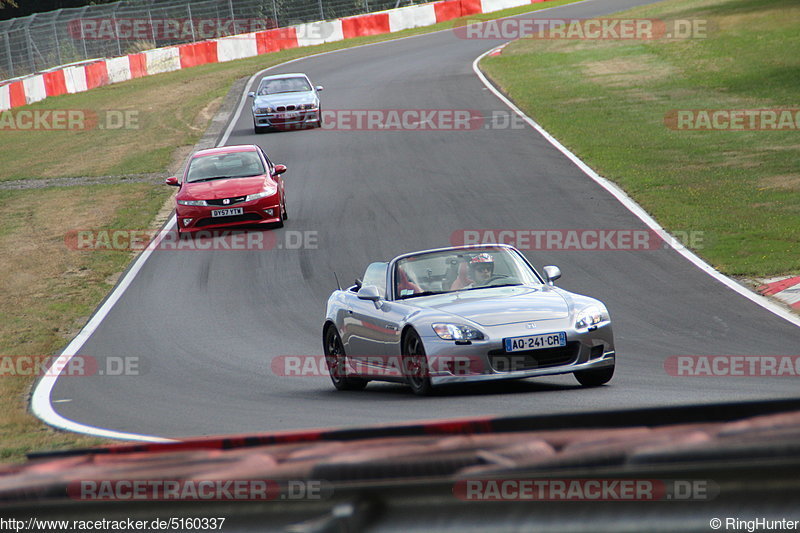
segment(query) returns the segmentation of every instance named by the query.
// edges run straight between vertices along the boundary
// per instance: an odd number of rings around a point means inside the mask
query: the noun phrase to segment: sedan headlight
[[[604,306],[592,305],[581,310],[576,316],[575,327],[577,329],[585,329],[598,324],[609,319],[609,315],[607,310]]]
[[[309,103],[307,104],[303,104],[299,106],[300,109],[311,110],[315,109],[317,108],[317,104],[313,103]]]
[[[441,339],[448,340],[462,341],[463,340],[482,340],[484,337],[481,331],[469,326],[463,325],[443,323],[444,324],[433,324],[432,327],[435,332]]]
[[[278,189],[275,187],[271,187],[266,189],[261,192],[247,195],[245,201],[247,202],[267,197],[274,195]]]
[[[208,205],[206,201],[204,200],[177,200],[177,203],[181,205],[192,206],[206,206]]]
[[[263,114],[272,113],[273,111],[272,107],[268,106],[264,107],[261,107],[255,108],[255,113],[258,114]]]

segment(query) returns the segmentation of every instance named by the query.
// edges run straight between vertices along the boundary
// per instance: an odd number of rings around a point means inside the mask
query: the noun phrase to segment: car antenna
[[[335,271],[333,271],[333,274],[336,281],[338,291],[339,290],[341,290],[341,287],[339,282],[338,277]]]

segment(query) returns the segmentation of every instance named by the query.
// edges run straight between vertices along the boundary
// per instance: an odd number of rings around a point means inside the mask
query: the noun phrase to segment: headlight
[[[316,109],[318,104],[312,103],[308,104],[305,104],[299,107],[303,108],[301,109],[311,110]]]
[[[482,340],[484,337],[482,333],[478,330],[469,326],[454,324],[448,324],[433,324],[432,327],[435,332],[441,339],[448,340]]]
[[[268,107],[260,107],[255,109],[255,113],[258,114],[263,114],[272,113],[273,111],[272,107],[266,106]]]
[[[261,192],[253,194],[247,195],[245,201],[247,202],[267,197],[271,196],[275,194],[277,190],[274,186]]]
[[[177,200],[177,203],[181,205],[192,206],[207,206],[207,202],[204,200]]]
[[[604,306],[592,305],[585,308],[576,315],[575,329],[585,329],[600,323],[609,319],[608,311]]]

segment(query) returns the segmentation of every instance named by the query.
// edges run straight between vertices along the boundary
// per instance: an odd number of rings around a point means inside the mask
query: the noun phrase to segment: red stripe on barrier
[[[449,0],[442,2],[437,2],[433,4],[437,23],[462,17],[462,4],[461,0]]]
[[[27,105],[24,86],[22,81],[17,81],[9,84],[9,89],[10,105],[12,108]]]
[[[262,54],[273,52],[285,49],[298,47],[296,28],[290,27],[285,28],[280,28],[258,32],[256,33],[257,53]]]
[[[355,17],[351,17],[342,19],[342,23],[343,35],[345,39],[362,36],[382,34],[390,32],[389,15],[385,13],[365,15]]]
[[[461,6],[461,16],[466,16],[474,14],[482,14],[482,6],[480,0],[460,0]]]
[[[65,77],[63,70],[59,70],[51,72],[47,72],[43,76],[47,97],[62,95],[67,93]]]
[[[217,41],[205,41],[201,42],[183,45],[179,46],[179,51],[181,68],[187,68],[205,64],[218,62],[217,45]]]
[[[86,81],[87,89],[90,89],[109,84],[107,68],[105,61],[100,61],[85,66]]]
[[[142,53],[132,54],[128,55],[130,67],[131,75],[132,78],[136,78],[143,77],[148,75],[146,63],[146,55]]]
[[[798,277],[794,277],[771,283],[764,285],[758,288],[759,292],[765,295],[773,295],[793,286],[800,284],[800,276],[796,276]]]

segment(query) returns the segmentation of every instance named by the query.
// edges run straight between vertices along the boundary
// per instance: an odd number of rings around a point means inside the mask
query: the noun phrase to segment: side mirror
[[[273,171],[273,175],[278,175],[283,173],[287,171],[287,166],[282,164],[276,164]]]
[[[554,285],[554,282],[561,277],[561,273],[560,269],[556,266],[546,266],[543,268],[546,280],[548,285]]]
[[[323,91],[324,87],[320,85],[319,85],[315,87],[315,89],[318,93],[319,92]]]
[[[180,184],[177,177],[173,176],[174,177],[169,177],[165,180],[165,184],[172,186],[180,186]]]
[[[248,93],[248,97],[253,98],[255,97],[255,92],[251,92],[253,91],[249,92]]]
[[[367,300],[372,301],[376,304],[381,298],[378,288],[373,285],[368,285],[360,288],[357,293],[357,297],[362,300]]]

